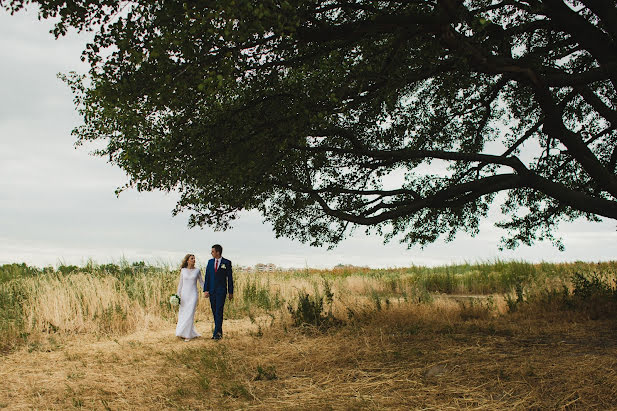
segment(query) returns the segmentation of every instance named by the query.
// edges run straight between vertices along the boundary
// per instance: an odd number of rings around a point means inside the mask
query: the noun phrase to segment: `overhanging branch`
[[[457,199],[463,197],[467,203],[471,198],[478,198],[484,195],[514,188],[521,187],[522,178],[515,174],[493,176],[443,189],[422,198],[400,203],[397,208],[393,209],[391,204],[384,204],[374,211],[382,209],[391,209],[377,215],[365,216],[354,214],[331,208],[326,201],[317,193],[312,190],[306,191],[320,206],[326,214],[339,219],[361,225],[373,225],[410,215],[424,208],[445,208],[458,206]]]

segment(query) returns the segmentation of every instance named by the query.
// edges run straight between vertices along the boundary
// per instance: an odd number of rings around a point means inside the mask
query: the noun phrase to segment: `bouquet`
[[[172,306],[178,306],[180,303],[180,297],[176,294],[172,294],[170,297],[169,301]]]

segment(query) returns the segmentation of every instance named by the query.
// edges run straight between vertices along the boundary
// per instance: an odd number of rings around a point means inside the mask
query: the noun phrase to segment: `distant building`
[[[273,263],[265,264],[259,263],[255,265],[255,270],[259,272],[269,272],[276,271],[277,269],[276,265],[272,264]]]

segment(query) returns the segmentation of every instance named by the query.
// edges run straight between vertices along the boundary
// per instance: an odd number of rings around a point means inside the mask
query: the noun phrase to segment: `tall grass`
[[[310,317],[316,325],[323,321],[335,323],[332,319],[348,319],[360,312],[381,311],[406,304],[421,304],[433,302],[438,294],[448,294],[467,298],[471,295],[504,295],[514,308],[532,300],[541,301],[540,294],[553,295],[557,291],[570,298],[563,301],[579,301],[571,297],[576,286],[572,278],[587,278],[597,289],[602,284],[610,284],[617,271],[617,262],[557,264],[495,261],[483,263],[428,267],[415,266],[395,269],[346,268],[329,270],[310,270],[263,273],[235,271],[235,298],[225,305],[225,316],[229,319],[264,315],[290,318],[296,324]],[[142,262],[98,265],[90,261],[81,267],[68,265],[42,268],[30,267],[25,264],[0,265],[0,350],[6,351],[38,335],[57,333],[121,334],[162,322],[169,325],[176,320],[177,310],[168,304],[168,297],[176,290],[179,272],[176,268],[151,266]],[[198,317],[210,320],[209,304],[202,299],[198,308]],[[473,302],[459,298],[464,309],[471,310]]]
[[[40,269],[20,264],[0,265],[0,350],[4,351],[26,340],[28,336],[35,336],[44,333],[124,333],[140,327],[147,327],[150,322],[174,317],[174,313],[166,298],[175,290],[178,281],[177,272],[141,264],[130,266],[107,265],[98,267],[89,261],[84,267],[60,265],[57,269],[50,268]]]

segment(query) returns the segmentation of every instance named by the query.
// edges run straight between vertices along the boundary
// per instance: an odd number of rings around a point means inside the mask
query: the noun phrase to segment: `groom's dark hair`
[[[211,247],[217,251],[217,253],[222,254],[223,249],[221,245],[217,244],[216,244]]]

